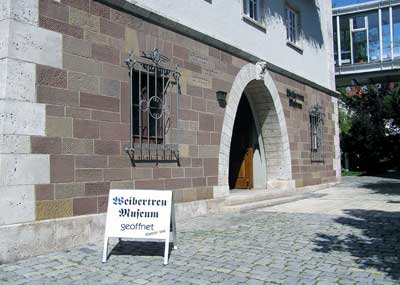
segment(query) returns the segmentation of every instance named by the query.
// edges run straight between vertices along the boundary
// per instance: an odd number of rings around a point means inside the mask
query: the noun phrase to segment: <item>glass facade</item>
[[[339,26],[340,30],[340,43],[341,53],[340,51],[341,57],[341,63],[344,64],[351,64],[351,57],[352,59],[351,52],[351,45],[350,24],[350,17],[346,16],[339,18],[340,22]]]
[[[368,23],[368,34],[369,56],[369,62],[375,62],[380,61],[380,47],[379,26],[379,15],[378,11],[373,11],[375,12],[368,13],[367,17]]]
[[[368,47],[367,34],[366,30],[361,30],[363,31],[357,31],[353,32],[352,36],[353,42],[353,63],[364,63],[368,62]]]
[[[382,29],[382,50],[383,56],[382,60],[384,61],[392,59],[391,58],[391,50],[390,21],[390,15],[389,10],[387,7],[386,9],[382,9],[382,21],[381,25]]]
[[[397,7],[393,7],[392,11],[393,31],[393,52],[394,58],[399,57],[400,57],[400,8],[399,6]]]
[[[372,63],[400,58],[400,5],[384,8],[379,8],[369,11],[360,13],[339,15],[333,17],[334,52],[336,65],[344,65]]]

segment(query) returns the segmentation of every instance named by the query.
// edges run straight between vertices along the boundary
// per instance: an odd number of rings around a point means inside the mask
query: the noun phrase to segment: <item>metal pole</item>
[[[391,55],[391,60],[393,60],[394,56],[394,42],[393,29],[392,8],[393,7],[389,7],[389,12],[390,28],[390,39]]]
[[[351,60],[351,64],[354,64],[353,46],[353,18],[350,18],[349,22],[350,24],[349,30],[350,30],[350,44]]]
[[[138,99],[139,104],[138,105],[139,125],[139,137],[140,153],[140,157],[142,160],[142,105],[141,107],[142,103],[141,80],[141,69],[139,69],[139,82],[138,86],[139,90],[138,95],[139,98]]]
[[[369,64],[370,60],[370,53],[369,46],[370,48],[369,39],[369,27],[368,18],[369,17],[365,16],[364,21],[364,23],[366,30],[367,47],[367,61]]]
[[[158,163],[158,123],[158,114],[154,117],[157,117],[153,120],[155,120],[155,133],[156,151],[156,163]],[[154,70],[155,76],[154,75],[155,81],[155,88],[154,93],[155,91],[155,96],[158,97],[157,90],[157,83],[158,79],[157,70],[157,66],[154,66]]]
[[[133,147],[133,131],[134,133],[133,127],[134,123],[133,112],[133,75],[133,66],[131,66],[129,67],[130,77],[130,99],[129,97],[130,103],[130,148],[132,151]]]
[[[178,150],[178,130],[179,112],[179,104],[180,86],[180,75],[178,72],[177,79],[177,85],[178,91],[177,89],[176,104],[176,127],[175,138],[176,150]]]
[[[380,60],[382,63],[383,59],[383,49],[382,28],[382,9],[379,9],[379,26],[378,24],[379,29],[379,33],[380,55]]]
[[[342,65],[341,52],[341,47],[340,30],[340,16],[338,15],[336,19],[337,31],[337,40],[338,50],[337,48],[338,52],[338,65],[340,66]]]
[[[162,95],[162,125],[163,123],[162,127],[163,133],[162,132],[163,140],[163,158],[165,161],[165,114],[166,116],[165,103],[166,98],[164,91],[165,93],[164,86],[165,81],[164,76],[164,70],[162,70],[162,89],[161,87],[162,92],[161,97]]]
[[[149,86],[149,77],[150,79],[149,72],[149,67],[147,64],[147,80],[146,85],[147,83],[146,92],[146,97],[147,99],[146,106],[147,104],[146,108],[147,126],[147,137],[148,153],[148,157],[149,161],[151,159],[150,140],[150,112],[149,95],[149,91],[150,93]]]

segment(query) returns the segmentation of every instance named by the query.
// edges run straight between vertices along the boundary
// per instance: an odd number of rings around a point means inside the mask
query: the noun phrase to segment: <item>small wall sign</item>
[[[301,95],[292,90],[288,89],[287,90],[287,96],[289,99],[289,106],[294,108],[301,109],[302,109],[304,101],[304,96]]]
[[[174,249],[176,249],[176,227],[174,205],[171,191],[141,190],[110,190],[109,195],[104,242],[102,262],[106,262],[107,260],[109,238],[125,238],[156,241],[165,241],[164,264],[168,264],[168,257],[171,223],[172,227]]]

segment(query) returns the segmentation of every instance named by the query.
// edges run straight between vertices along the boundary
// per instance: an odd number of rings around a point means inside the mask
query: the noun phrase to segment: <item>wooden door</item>
[[[249,189],[253,188],[253,149],[251,148],[247,148],[245,154],[241,163],[240,169],[235,183],[235,188],[238,189]]]

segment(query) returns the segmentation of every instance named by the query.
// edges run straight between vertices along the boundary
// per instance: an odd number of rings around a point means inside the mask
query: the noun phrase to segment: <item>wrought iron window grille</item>
[[[179,166],[178,132],[179,94],[181,94],[180,85],[180,74],[178,65],[173,69],[162,66],[170,60],[159,53],[158,49],[155,49],[151,52],[143,52],[141,56],[143,61],[136,60],[132,52],[130,52],[126,63],[129,70],[130,86],[130,140],[129,144],[125,149],[129,156],[134,167],[137,162],[153,162],[157,164],[160,162],[176,162]]]
[[[318,104],[314,106],[309,110],[310,125],[311,143],[311,162],[324,162],[323,151],[323,141],[324,123],[324,119],[325,115],[324,114],[321,106]]]

